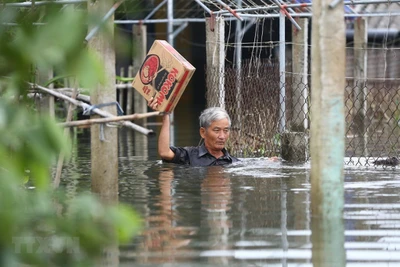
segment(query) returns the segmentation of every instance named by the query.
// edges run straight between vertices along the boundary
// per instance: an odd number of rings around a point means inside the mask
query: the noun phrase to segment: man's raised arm
[[[162,124],[161,129],[158,140],[158,153],[163,160],[165,160],[169,161],[173,159],[175,155],[174,153],[170,148],[170,118],[168,114],[164,114],[162,118]],[[157,100],[154,98],[150,98],[148,106],[154,110],[157,110],[157,106],[158,106]]]

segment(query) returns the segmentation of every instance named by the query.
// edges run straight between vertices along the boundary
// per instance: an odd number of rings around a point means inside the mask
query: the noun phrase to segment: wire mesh
[[[281,156],[285,151],[285,146],[297,149],[301,152],[305,148],[308,152],[308,145],[310,111],[310,96],[311,86],[297,74],[290,71],[291,63],[286,63],[286,84],[280,84],[279,63],[268,59],[245,60],[240,69],[230,66],[226,67],[224,73],[210,72],[214,76],[220,76],[224,77],[225,99],[225,106],[232,119],[232,130],[228,146],[233,155],[241,157],[262,157]],[[357,79],[353,78],[346,78],[346,86],[344,90],[346,133],[345,163],[357,165],[373,165],[373,162],[397,156],[400,150],[400,78],[380,78]],[[279,111],[284,105],[285,126],[283,130],[279,126],[282,112]],[[216,103],[212,95],[208,94],[208,103]],[[284,104],[279,101],[281,92],[285,92]],[[288,133],[299,135],[295,138],[287,137]],[[369,75],[377,74],[372,67]],[[394,64],[393,68],[399,68],[398,64]],[[306,80],[311,81],[309,75]],[[309,159],[306,152],[305,159]],[[218,78],[213,77],[215,82]]]
[[[223,75],[225,82],[225,106],[232,119],[232,129],[230,139],[228,145],[233,154],[243,157],[266,156],[278,155],[279,143],[279,139],[276,135],[278,130],[279,114],[279,64],[276,62],[254,61],[244,61],[239,74],[236,68],[228,67],[225,69],[225,73],[219,73],[214,71],[210,72],[215,76]],[[216,101],[212,99],[207,99],[208,103],[215,103]],[[213,98],[211,94],[206,94],[210,97]],[[212,80],[217,80],[213,76]]]
[[[346,136],[346,155],[349,159],[347,163],[358,165],[371,165],[376,160],[395,157],[399,154],[400,146],[400,127],[399,123],[400,115],[400,111],[399,107],[400,101],[400,80],[383,80],[367,81],[348,79],[345,94],[346,120],[347,129]],[[366,161],[359,160],[360,156],[366,158]],[[356,101],[361,101],[363,105],[357,105]]]

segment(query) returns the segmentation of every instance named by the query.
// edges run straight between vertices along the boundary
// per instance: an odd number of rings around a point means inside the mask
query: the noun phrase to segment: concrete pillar
[[[309,141],[308,134],[303,132],[286,132],[282,133],[281,144],[281,156],[284,160],[295,163],[303,163],[307,161],[309,157],[309,148],[308,150]]]
[[[103,124],[101,125],[95,125],[91,126],[91,167],[92,191],[99,194],[99,196],[107,202],[118,202],[118,131],[116,127],[108,127]],[[115,55],[113,43],[114,20],[113,16],[103,24],[108,30],[104,32],[100,30],[89,42],[89,48],[96,52],[104,64],[105,83],[101,85],[99,84],[95,89],[91,91],[91,101],[92,105],[114,102],[116,101],[116,95],[115,80],[116,76],[115,69]],[[89,12],[104,16],[110,10],[113,5],[113,1],[106,0],[104,1],[97,1],[89,4],[88,7]],[[116,105],[103,107],[101,109],[113,114],[117,115]]]
[[[293,24],[292,29],[292,38],[293,42],[292,49],[292,55],[293,81],[291,91],[292,89],[292,101],[291,105],[293,110],[293,115],[290,123],[289,132],[282,133],[281,157],[285,160],[298,163],[307,161],[309,152],[308,123],[308,104],[309,98],[308,91],[308,18],[302,18],[297,21],[302,30],[298,30]]]
[[[225,25],[223,17],[216,17],[212,16],[211,18],[206,18],[206,78],[207,93],[206,97],[207,101],[207,107],[217,106],[225,108],[225,86],[224,82],[225,62]]]
[[[343,211],[344,201],[343,165],[345,144],[344,140],[345,130],[344,101],[345,75],[345,33],[344,10],[343,2],[327,0],[313,1],[312,34],[312,62],[311,66],[312,74],[311,90],[312,95],[311,112],[311,182],[312,236],[313,247],[312,252],[312,262],[314,266],[345,266],[346,260],[344,245]]]
[[[358,18],[354,24],[354,101],[353,116],[357,138],[356,156],[368,156],[367,145],[366,147],[367,141],[366,124],[365,119],[367,108],[367,90],[366,86],[367,72],[367,55],[368,35],[367,18]]]
[[[329,220],[318,217],[312,217],[311,222],[311,229],[312,233],[311,237],[312,249],[312,262],[313,266],[318,267],[327,267],[346,266],[346,253],[344,247],[345,242],[344,233],[344,223],[342,219],[338,217],[333,218]]]
[[[308,103],[309,99],[308,72],[308,32],[309,18],[301,18],[296,21],[302,29],[300,31],[292,24],[292,59],[293,57],[292,63],[293,75],[292,82],[292,103],[293,115],[290,124],[290,130],[293,131],[303,132],[308,129]]]

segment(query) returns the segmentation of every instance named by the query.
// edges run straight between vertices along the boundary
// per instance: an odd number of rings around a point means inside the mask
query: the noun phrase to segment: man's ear
[[[201,127],[200,130],[200,136],[204,139],[205,138],[206,130],[204,127]]]

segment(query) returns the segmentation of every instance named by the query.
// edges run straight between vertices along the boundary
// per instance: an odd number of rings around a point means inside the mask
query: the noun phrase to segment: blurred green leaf
[[[118,207],[111,210],[109,214],[113,217],[118,238],[122,244],[131,241],[132,236],[136,235],[141,228],[141,224],[140,217],[129,207],[125,205],[121,204]]]
[[[63,80],[66,78],[70,78],[74,76],[70,74],[66,74],[64,75],[60,75],[56,76],[51,79],[45,82],[47,83],[43,84],[44,87],[48,87],[49,85],[58,81]]]
[[[70,143],[54,119],[37,112],[34,102],[26,97],[29,87],[26,82],[36,82],[37,69],[43,72],[53,69],[57,77],[49,82],[57,81],[63,77],[75,77],[84,88],[88,90],[103,82],[105,78],[103,64],[95,54],[86,47],[83,41],[87,30],[87,22],[92,20],[85,12],[84,8],[79,9],[73,6],[48,5],[31,8],[12,8],[0,7],[0,256],[0,266],[96,266],[96,262],[106,246],[122,241],[127,243],[140,227],[138,215],[127,206],[105,206],[93,195],[79,195],[71,200],[67,199],[62,190],[55,192],[51,190],[51,169],[60,152],[69,157]],[[45,243],[49,251],[40,251],[41,242]],[[102,16],[93,16],[97,19]]]
[[[118,81],[127,82],[133,82],[134,78],[127,78],[119,76],[116,76],[116,80]]]
[[[76,62],[78,63],[74,69],[74,73],[77,77],[82,87],[87,88],[93,88],[99,84],[104,84],[105,80],[104,69],[103,67],[104,65],[97,55],[92,51],[89,50],[82,53],[79,59]]]

